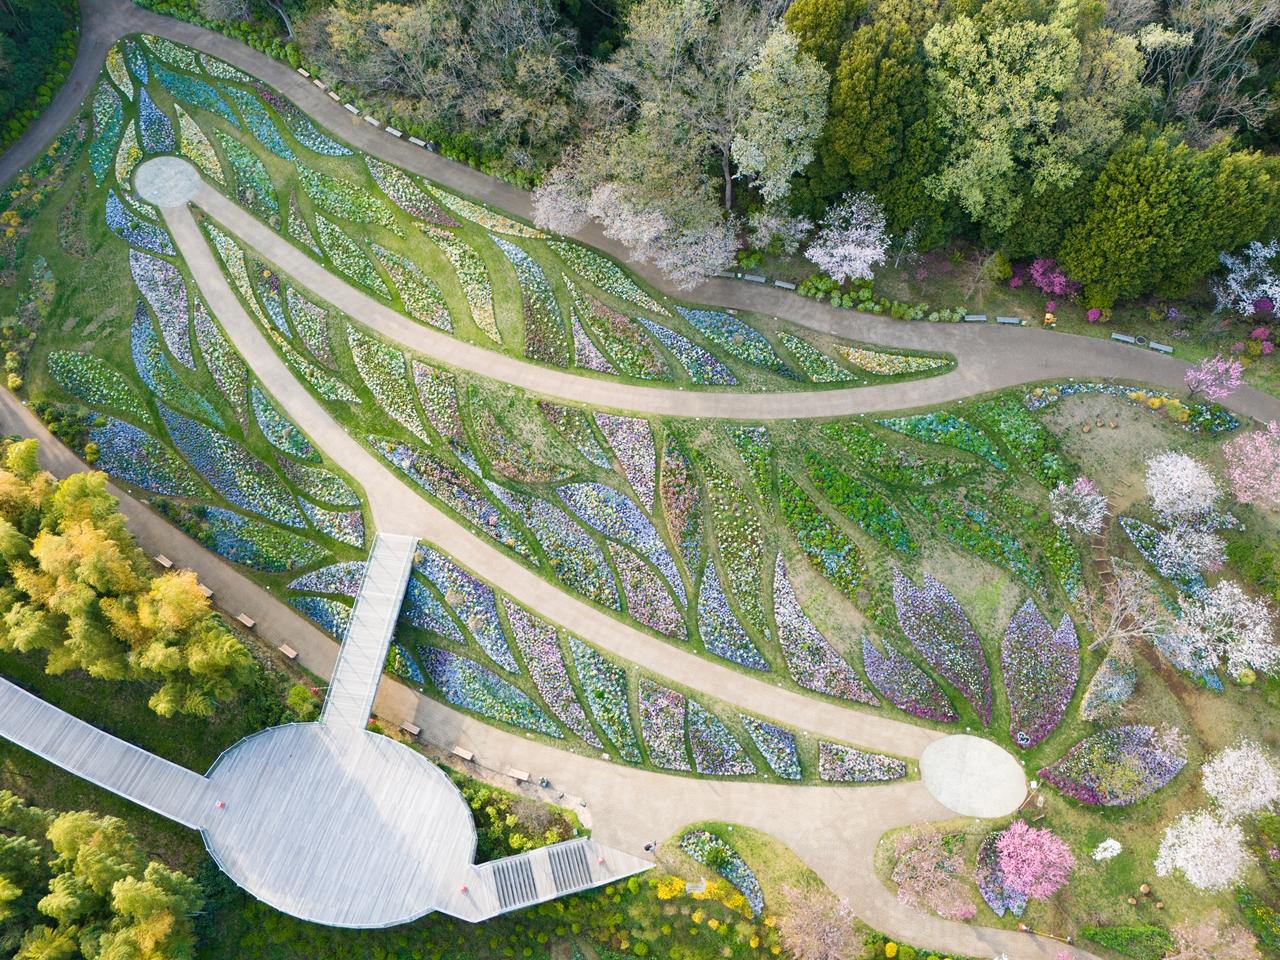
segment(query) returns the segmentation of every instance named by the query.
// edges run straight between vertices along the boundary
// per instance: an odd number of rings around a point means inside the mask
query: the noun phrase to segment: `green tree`
[[[784,16],[785,25],[798,39],[802,51],[816,59],[830,71],[834,71],[844,44],[856,27],[859,17],[867,10],[867,0],[796,0],[788,8]]]
[[[1118,300],[1154,293],[1164,296],[1179,296],[1216,266],[1219,252],[1233,250],[1274,228],[1280,209],[1280,173],[1276,160],[1252,151],[1235,150],[1228,140],[1199,151],[1165,133],[1129,137],[1110,157],[1093,187],[1085,217],[1066,235],[1059,256],[1069,274],[1084,284],[1087,304],[1106,307]]]

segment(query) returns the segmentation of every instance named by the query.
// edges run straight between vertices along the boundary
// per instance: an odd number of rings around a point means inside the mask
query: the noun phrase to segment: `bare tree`
[[[1116,642],[1147,642],[1165,634],[1171,615],[1161,602],[1154,582],[1150,576],[1131,564],[1112,558],[1109,571],[1096,591],[1086,591],[1081,597],[1080,606],[1093,638],[1089,648],[1111,647]]]
[[[848,900],[837,900],[827,894],[801,890],[788,886],[782,890],[789,907],[779,921],[779,929],[785,949],[797,960],[848,960],[859,946],[853,925],[854,913]]]
[[[234,21],[248,20],[250,13],[249,0],[198,0],[198,9],[201,15],[211,20]]]

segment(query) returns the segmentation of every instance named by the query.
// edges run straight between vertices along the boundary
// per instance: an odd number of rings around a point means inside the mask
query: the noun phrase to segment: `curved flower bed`
[[[245,83],[253,83],[255,79],[222,59],[203,52],[200,56],[201,64],[209,75],[219,79],[228,80]]]
[[[1102,394],[1121,398],[1141,407],[1154,410],[1174,399],[1171,395],[1158,391],[1147,390],[1137,391],[1123,384],[1092,382],[1069,382],[1031,389],[1023,401],[1029,410],[1036,411],[1055,404],[1061,399],[1080,394]],[[1180,421],[1187,429],[1198,432],[1203,431],[1212,435],[1237,429],[1240,425],[1239,419],[1222,407],[1216,404],[1180,400],[1181,405],[1188,411],[1187,421]],[[1149,401],[1154,399],[1160,401],[1154,408]]]
[[[224,508],[210,507],[203,513],[204,528],[201,532],[201,540],[227,559],[266,572],[280,572],[298,569],[331,559],[331,555],[318,544],[311,540],[276,526],[248,518]]]
[[[315,212],[315,219],[319,241],[327,258],[338,270],[359,284],[388,299],[392,295],[364,250],[339,227],[327,219],[321,213]]]
[[[320,507],[303,500],[301,504],[304,512],[314,528],[319,532],[343,543],[356,547],[363,547],[365,543],[365,530],[363,516],[361,510],[345,511],[335,511]]]
[[[845,382],[859,380],[854,374],[840,366],[824,353],[806,341],[786,331],[782,331],[778,335],[782,344],[795,359],[802,371],[809,380],[820,383]]]
[[[1080,707],[1081,717],[1091,721],[1100,721],[1117,714],[1122,706],[1131,698],[1137,687],[1137,672],[1131,649],[1126,642],[1114,642],[1086,688]]]
[[[879,701],[848,663],[844,661],[814,625],[801,606],[790,581],[784,561],[780,553],[775,562],[774,591],[774,617],[778,630],[778,638],[792,676],[800,686],[828,695],[878,706]]]
[[[1023,749],[1039,744],[1056,728],[1065,715],[1079,678],[1079,642],[1075,627],[1068,615],[1064,615],[1057,629],[1053,629],[1032,600],[1028,599],[1012,617],[1006,629],[1001,649],[1001,667],[1010,708],[1010,736]]]
[[[697,456],[698,462],[704,479],[708,500],[713,509],[715,540],[725,581],[732,591],[743,619],[762,634],[768,636],[762,579],[766,548],[758,512],[748,493],[737,479],[708,458]]]
[[[869,637],[863,637],[863,666],[872,685],[885,699],[900,709],[914,716],[943,723],[955,722],[960,718],[941,687],[912,661],[887,642],[882,652]]]
[[[683,694],[660,685],[643,675],[638,681],[638,700],[643,740],[650,760],[655,765],[665,769],[688,771],[692,769],[685,746],[685,725],[686,699]]]
[[[825,424],[819,429],[822,434],[840,444],[857,463],[857,469],[883,482],[900,487],[930,487],[966,478],[980,471],[983,467],[970,461],[947,458],[927,459],[903,447],[892,446],[870,429],[856,422],[841,421]]]
[[[579,681],[591,712],[597,723],[625,761],[633,763],[641,763],[641,754],[632,723],[628,698],[627,673],[623,668],[610,662],[596,650],[571,634],[568,639]]]
[[[937,528],[946,538],[979,557],[1008,570],[1031,589],[1043,594],[1044,584],[1043,576],[1020,538],[1007,530],[994,513],[941,491],[911,496],[909,502],[924,515],[933,520]],[[1068,567],[1062,570],[1064,587],[1071,588],[1071,580],[1068,555]],[[1007,517],[1011,511],[1002,511]]]
[[[575,294],[575,300],[582,323],[593,333],[616,370],[624,375],[647,380],[671,381],[671,375],[660,352],[649,336],[637,322],[603,303],[594,297],[587,298],[579,296],[566,275],[564,281]]]
[[[443,439],[455,441],[464,441],[463,427],[459,411],[456,385],[454,377],[451,373],[433,368],[415,358],[413,362],[412,373],[421,405],[431,425]]]
[[[754,873],[734,849],[718,837],[705,830],[687,832],[680,841],[680,848],[692,858],[713,869],[742,893],[751,908],[753,916],[759,916],[764,908],[764,898],[762,889]]]
[[[729,606],[719,579],[714,559],[708,559],[704,569],[697,604],[697,620],[699,633],[706,649],[716,655],[751,669],[766,671],[771,668],[744,630]]]
[[[172,71],[161,65],[155,65],[154,72],[157,80],[174,99],[208,111],[217,114],[238,130],[241,126],[239,119],[229,104],[225,101],[214,87],[202,79]]]
[[[841,355],[853,365],[872,374],[884,377],[919,373],[952,365],[951,359],[900,354],[841,345],[838,349]]]
[[[856,544],[819,510],[807,493],[787,474],[779,473],[779,504],[781,515],[795,537],[796,541],[814,566],[849,599],[857,602],[857,590],[866,578],[865,566]]]
[[[301,491],[307,498],[327,504],[341,506],[358,506],[361,502],[360,496],[342,477],[323,468],[299,464],[278,456],[277,461],[285,477]]]
[[[571,335],[573,346],[573,364],[580,368],[616,376],[617,371],[609,360],[585,331],[576,312],[571,315]]]
[[[139,219],[132,209],[125,205],[113,190],[109,190],[105,201],[104,218],[109,229],[131,246],[141,248],[154,253],[173,255],[175,251],[168,233],[163,229]]]
[[[427,183],[426,189],[437,201],[462,218],[478,224],[488,232],[534,239],[545,239],[547,235],[536,229],[494,212],[487,208]]]
[[[742,776],[756,773],[757,768],[737,739],[720,718],[695,701],[691,700],[687,702],[687,725],[690,748],[696,770],[701,774],[716,776]]]
[[[175,103],[175,111],[178,121],[179,152],[198,167],[204,175],[219,185],[225,185],[226,181],[221,163],[208,137],[187,112]]]
[[[405,308],[411,316],[429,325],[448,332],[452,332],[452,319],[443,296],[433,280],[426,276],[419,267],[410,260],[374,242],[371,246],[388,273]]]
[[[114,172],[117,182],[122,185],[129,184],[132,173],[142,158],[143,154],[138,142],[136,123],[131,122],[126,124],[125,130],[118,150],[115,157]]]
[[[591,463],[605,469],[612,469],[609,457],[592,429],[590,419],[584,411],[575,407],[567,407],[543,400],[538,400],[538,407],[544,418],[551,423],[565,440],[585,458]]]
[[[449,703],[478,714],[486,718],[561,739],[564,733],[528,695],[480,664],[438,647],[419,648],[425,673]]]
[[[1007,393],[976,403],[974,410],[980,422],[997,436],[1005,448],[1024,470],[1050,489],[1059,482],[1071,481],[1072,477],[1068,464],[1060,452],[1057,438],[1012,395]]]
[[[199,71],[194,52],[165,38],[144,33],[143,38],[144,44],[163,60],[175,66],[194,71]]]
[[[435,586],[461,622],[465,624],[479,645],[495,663],[512,673],[519,673],[519,666],[510,648],[498,615],[497,599],[491,587],[458,566],[444,554],[422,543],[419,547],[414,564],[416,570]]]
[[[380,225],[396,233],[400,233],[395,217],[390,207],[375,194],[365,187],[309,168],[298,163],[295,168],[299,180],[305,192],[314,205],[330,215],[355,223]]]
[[[691,577],[696,578],[702,562],[703,509],[702,492],[689,459],[674,436],[668,430],[664,443],[660,489],[663,515],[671,537],[678,547]]]
[[[223,420],[205,398],[194,391],[178,377],[161,346],[145,302],[140,300],[137,305],[131,330],[131,352],[136,371],[144,384],[155,396],[172,407],[205,419],[219,426],[224,426]]]
[[[589,533],[557,505],[539,497],[517,493],[493,484],[491,488],[522,521],[543,552],[556,576],[567,586],[594,601],[616,610],[622,610],[617,585],[605,553]],[[635,602],[641,610],[646,607],[640,595],[652,588],[648,581],[629,584],[629,591],[638,591]],[[666,593],[657,576],[646,566],[644,571],[658,590]],[[671,599],[667,593],[665,607],[671,607]],[[635,564],[644,565],[637,557]]]
[[[288,604],[312,620],[321,628],[340,642],[344,639],[350,623],[352,607],[333,598],[313,596],[297,596],[288,598]]]
[[[479,330],[495,343],[501,343],[502,339],[494,316],[491,283],[487,267],[482,257],[463,240],[449,231],[430,224],[424,224],[423,229],[427,236],[435,241],[454,267],[458,282],[467,300],[473,322]]]
[[[1007,465],[988,436],[978,428],[962,418],[943,411],[936,411],[926,414],[877,420],[878,425],[921,441],[955,448],[983,458],[1000,470],[1008,470]]]
[[[622,468],[622,472],[643,505],[651,512],[654,506],[656,479],[656,454],[653,430],[646,419],[597,412],[594,416],[597,425],[605,436]]]
[[[156,493],[180,496],[199,496],[205,492],[188,467],[171,449],[149,434],[135,426],[109,416],[104,425],[91,428],[88,433],[89,441],[99,445],[99,454],[95,466],[116,478]]]
[[[981,896],[997,917],[1003,917],[1007,911],[1015,917],[1021,917],[1027,905],[1028,899],[1025,894],[1011,890],[1005,885],[1004,876],[999,863],[999,854],[996,843],[1000,833],[991,833],[981,842],[977,856],[977,867],[975,878]]]
[[[540,696],[560,721],[587,743],[598,748],[603,748],[603,743],[590,723],[572,685],[557,634],[557,629],[509,600],[504,600],[504,606],[513,636]]]
[[[142,147],[146,153],[173,153],[176,149],[176,140],[170,119],[157,107],[145,88],[139,91],[138,102],[138,121],[141,132]]]
[[[1156,528],[1132,517],[1121,515],[1118,519],[1122,529],[1144,560],[1177,588],[1180,593],[1195,596],[1203,594],[1206,589],[1206,583],[1198,568],[1189,563],[1182,562],[1182,558],[1162,556],[1158,548],[1161,533]]]
[[[880,754],[863,751],[847,746],[820,740],[819,747],[819,775],[823,780],[835,782],[883,782],[904,778],[907,774],[907,764],[900,759]]]
[[[413,626],[430,632],[464,647],[469,643],[468,634],[457,623],[444,603],[431,588],[424,584],[416,575],[409,580],[405,598],[400,613],[400,619]]]
[[[118,43],[109,49],[105,58],[105,67],[109,76],[115,85],[128,98],[132,101],[133,93],[133,83],[125,62],[125,52],[123,44]]]
[[[640,317],[639,321],[666,349],[672,353],[686,371],[693,383],[703,385],[734,385],[738,383],[736,376],[717,358],[708,351],[681,334],[648,318]]]
[[[628,549],[618,544],[610,544],[610,553],[625,595],[628,613],[641,623],[665,635],[680,639],[686,638],[688,632],[683,616],[675,604],[661,577],[641,558]]]
[[[414,393],[409,383],[409,368],[404,353],[380,340],[364,334],[353,325],[347,331],[351,355],[362,380],[381,409],[412,434],[429,443],[431,439],[418,414]]]
[[[508,240],[491,235],[491,239],[503,252],[514,268],[523,299],[525,328],[525,354],[532,359],[563,367],[570,364],[570,344],[564,320],[550,284],[538,262],[522,248]]]
[[[336,594],[353,598],[357,595],[364,576],[366,565],[366,561],[342,561],[318,569],[302,575],[289,583],[286,589],[315,593]]]
[[[130,267],[134,282],[151,307],[158,321],[165,344],[171,354],[188,368],[194,369],[195,365],[190,342],[188,316],[189,303],[185,285],[178,269],[167,261],[136,250],[130,250]]]
[[[123,104],[119,93],[107,81],[102,81],[95,91],[91,107],[94,135],[89,147],[90,165],[97,185],[101,186],[112,166],[124,123]]]
[[[677,307],[678,314],[692,327],[709,340],[739,359],[763,368],[787,379],[798,379],[797,375],[783,362],[767,339],[760,332],[735,316],[724,312]]]
[[[416,684],[424,683],[424,675],[421,669],[405,648],[400,643],[393,643],[388,650],[388,654],[385,669],[389,671],[394,675]]]
[[[547,245],[581,277],[606,293],[661,315],[670,315],[664,307],[642,290],[620,266],[592,249],[566,240],[550,239]]]
[[[1185,744],[1177,730],[1159,731],[1150,725],[1128,725],[1103,730],[1078,742],[1058,761],[1038,772],[1041,779],[1056,786],[1065,795],[1085,804],[1103,806],[1121,806],[1133,804],[1149,796],[1169,783],[1186,764]]]
[[[278,213],[279,206],[271,178],[262,162],[253,151],[220,131],[214,131],[226,157],[231,165],[236,181],[236,197],[241,204],[269,221],[271,217]]]
[[[46,367],[52,379],[70,395],[92,406],[112,408],[145,424],[150,422],[151,418],[127,378],[103,360],[93,355],[68,351],[53,351],[47,358]]]
[[[740,712],[739,717],[753,742],[775,774],[787,780],[799,780],[803,776],[795,734],[782,727]]]
[[[320,462],[320,457],[305,436],[294,423],[278,411],[254,384],[251,389],[252,406],[258,426],[268,441],[279,450],[301,460]]]
[[[991,723],[992,691],[989,669],[978,636],[960,605],[944,586],[926,573],[923,586],[917,589],[896,567],[894,573],[893,595],[899,625],[916,650],[935,671],[960,691],[973,706],[985,725]]]
[[[280,133],[266,108],[257,98],[247,91],[222,83],[220,88],[234,103],[245,122],[245,125],[254,138],[272,153],[284,160],[294,160],[295,156],[292,149]]]
[[[416,219],[441,226],[458,227],[457,221],[442,210],[410,176],[399,168],[366,154],[364,154],[365,163],[378,186],[387,197]]]
[[[884,495],[861,479],[843,472],[817,453],[808,452],[806,458],[810,480],[831,504],[874,539],[885,546],[904,554],[915,553],[916,547],[909,529],[896,508]]]
[[[288,308],[288,313],[293,329],[297,331],[308,351],[316,358],[327,364],[333,364],[333,359],[329,333],[328,313],[324,308],[314,303],[301,294],[290,284],[285,284],[285,298]]]
[[[149,80],[149,67],[145,49],[133,40],[124,40],[125,58],[129,71],[138,82],[145,85]]]
[[[295,141],[313,152],[327,156],[341,156],[350,155],[352,151],[319,130],[306,115],[291,102],[261,83],[253,83],[253,88],[260,98],[270,106],[285,124]]]
[[[250,263],[250,273],[253,290],[276,329],[285,339],[292,339],[293,334],[285,316],[283,296],[281,290],[281,279],[275,272],[258,259],[253,258]]]

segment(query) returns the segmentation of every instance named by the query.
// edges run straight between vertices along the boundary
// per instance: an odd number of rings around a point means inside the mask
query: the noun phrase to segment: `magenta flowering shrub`
[[[890,703],[913,716],[945,723],[955,722],[959,717],[947,696],[938,683],[906,656],[886,642],[883,653],[868,636],[863,638],[863,666],[874,688]]]
[[[1185,740],[1178,731],[1171,729],[1160,731],[1147,725],[1128,725],[1106,729],[1081,740],[1054,764],[1039,771],[1040,778],[1056,787],[1068,797],[1089,805],[1108,806],[1130,805],[1146,798],[1169,783],[1186,764]]]
[[[1028,265],[1015,265],[1009,281],[1010,288],[1016,289],[1028,282],[1047,295],[1073,297],[1079,294],[1082,285],[1071,279],[1055,260],[1050,258],[1037,258]]]
[[[1046,899],[1065,886],[1075,865],[1075,859],[1066,843],[1049,829],[1033,827],[1021,820],[1016,820],[997,837],[995,844],[998,856],[998,865],[1005,888],[1033,899]]]
[[[992,709],[992,692],[989,668],[977,634],[960,605],[943,584],[925,573],[923,586],[918,588],[895,567],[893,593],[899,625],[916,650],[941,677],[956,687],[977,711],[984,725],[990,724]]]
[[[1032,600],[1028,599],[1014,615],[1007,626],[1001,649],[1001,667],[1010,709],[1010,735],[1017,744],[1025,749],[1042,741],[1054,730],[1064,717],[1079,678],[1079,644],[1076,630],[1069,616],[1064,615],[1057,629],[1053,629]]]

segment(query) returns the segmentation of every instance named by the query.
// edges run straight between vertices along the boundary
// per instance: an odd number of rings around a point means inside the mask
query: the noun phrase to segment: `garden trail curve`
[[[704,781],[650,772],[583,756],[507,732],[439,703],[389,677],[379,687],[375,710],[395,723],[411,717],[429,741],[447,751],[457,744],[467,748],[491,772],[517,767],[548,778],[556,788],[586,799],[600,841],[639,854],[644,843],[665,837],[699,818],[754,826],[777,837],[799,855],[838,896],[848,898],[863,921],[892,937],[927,948],[984,957],[1006,952],[1012,960],[1052,960],[1063,947],[1048,939],[943,920],[903,906],[875,875],[874,854],[884,832],[899,826],[950,817],[918,781],[874,787],[793,787],[765,784]],[[132,533],[148,553],[166,553],[177,565],[195,570],[226,611],[250,611],[262,641],[276,645],[288,643],[298,651],[300,665],[324,677],[333,672],[339,644],[279,599],[124,491],[112,486]],[[89,468],[16,397],[0,388],[0,432],[38,438],[42,466],[61,478]],[[1072,947],[1068,952],[1075,960],[1101,960],[1087,951]]]

